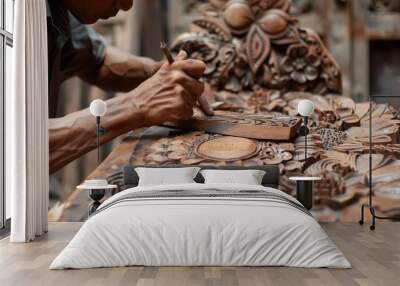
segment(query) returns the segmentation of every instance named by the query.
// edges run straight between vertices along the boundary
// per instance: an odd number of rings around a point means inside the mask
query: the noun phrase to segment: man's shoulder
[[[46,7],[47,5],[46,13],[48,22],[50,27],[54,29],[60,34],[63,36],[65,36],[69,34],[70,19],[68,10],[67,10],[62,2],[63,1],[55,0],[46,0]]]
[[[105,48],[105,43],[102,37],[94,31],[92,27],[83,24],[75,17],[68,10],[64,5],[61,0],[47,0],[48,8],[48,33],[52,35],[49,36],[49,48],[56,47],[61,54],[61,64],[66,72],[67,71],[73,75],[80,73],[84,73],[98,68],[104,62]]]

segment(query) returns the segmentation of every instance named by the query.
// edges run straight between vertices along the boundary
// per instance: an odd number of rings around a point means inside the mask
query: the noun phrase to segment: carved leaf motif
[[[369,170],[369,154],[363,154],[358,157],[356,162],[357,166],[357,171],[362,174],[366,174]],[[382,166],[383,163],[385,158],[383,154],[372,154],[372,170],[374,170]]]
[[[363,119],[364,116],[367,115],[367,114],[369,110],[369,102],[363,102],[361,103],[357,103],[355,109],[355,114],[361,119]]]
[[[270,41],[268,37],[258,26],[259,25],[254,24],[251,28],[247,36],[246,43],[246,48],[249,64],[253,73],[256,74],[261,65],[265,62],[270,52],[271,47],[270,45]]]
[[[298,32],[296,27],[292,26],[289,26],[288,29],[285,30],[285,32],[272,37],[271,38],[271,39],[274,44],[281,45],[285,45],[296,44],[300,42],[300,36]]]
[[[210,33],[219,37],[223,40],[225,41],[229,41],[230,40],[232,36],[230,30],[226,25],[222,19],[211,17],[204,17],[193,20],[193,25],[194,25]]]
[[[363,147],[362,143],[354,141],[355,142],[346,142],[344,143],[333,147],[332,149],[336,151],[345,152],[351,153],[358,152],[358,153],[363,151]]]

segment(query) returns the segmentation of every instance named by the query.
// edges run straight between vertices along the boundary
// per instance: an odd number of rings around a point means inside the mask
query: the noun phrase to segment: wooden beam
[[[351,46],[351,57],[352,61],[351,66],[352,70],[351,74],[352,96],[356,101],[367,100],[369,93],[369,44],[367,32],[367,17],[368,5],[367,1],[349,1],[349,5],[351,6],[351,33],[352,37]]]

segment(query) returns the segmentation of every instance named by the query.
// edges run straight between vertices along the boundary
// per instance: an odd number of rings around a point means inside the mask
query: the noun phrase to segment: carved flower
[[[300,44],[290,46],[286,53],[286,57],[283,59],[282,64],[283,69],[290,77],[294,81],[298,83],[303,84],[308,81],[312,81],[318,78],[319,74],[320,58],[310,53],[307,46]]]

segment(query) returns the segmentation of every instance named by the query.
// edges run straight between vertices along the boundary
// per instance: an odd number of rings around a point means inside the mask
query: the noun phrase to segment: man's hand
[[[186,53],[181,53],[173,64],[165,63],[159,68],[155,65],[145,63],[141,66],[154,66],[156,71],[153,76],[129,93],[114,97],[106,101],[107,105],[107,113],[102,119],[102,126],[108,131],[100,139],[102,143],[107,142],[123,134],[132,130],[153,125],[158,125],[168,121],[174,121],[191,118],[193,111],[193,106],[198,104],[208,115],[212,114],[212,110],[203,96],[204,84],[199,80],[203,74],[205,67],[203,62],[195,60],[186,60]],[[63,117],[50,120],[49,132],[50,172],[55,172],[70,162],[96,147],[96,121],[87,108],[80,111],[71,113]],[[133,70],[140,71],[145,78],[149,72],[141,68]],[[125,81],[127,89],[129,79],[138,78],[128,76]],[[118,75],[115,71],[112,75]]]
[[[208,103],[202,96],[204,89],[204,83],[200,81],[205,69],[205,64],[198,60],[186,59],[186,53],[182,51],[176,58],[173,64],[164,63],[161,67],[152,77],[144,82],[131,93],[133,103],[136,109],[140,110],[145,120],[145,125],[158,125],[168,121],[174,122],[191,118],[193,114],[193,107],[198,104],[201,109],[208,115],[212,115],[213,112]]]

